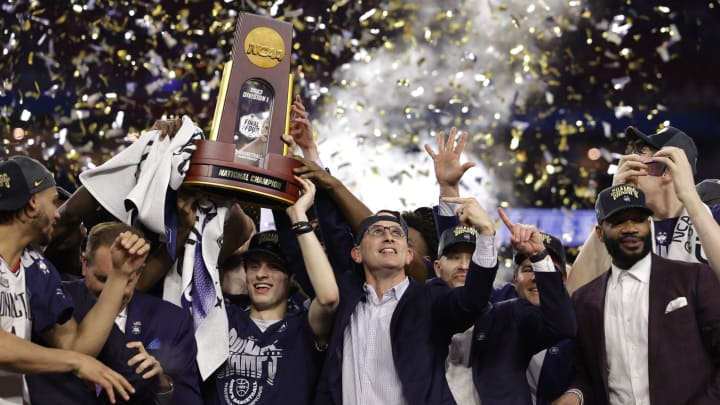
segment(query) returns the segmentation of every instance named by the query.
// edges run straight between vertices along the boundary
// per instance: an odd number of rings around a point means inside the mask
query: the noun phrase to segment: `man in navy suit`
[[[202,404],[199,387],[200,382],[195,356],[197,351],[192,326],[192,320],[188,312],[162,300],[134,289],[141,271],[129,280],[124,292],[121,310],[115,320],[115,324],[98,358],[127,378],[136,389],[127,404]],[[75,317],[80,321],[95,304],[104,287],[107,276],[104,263],[113,261],[109,248],[116,236],[123,232],[130,232],[140,235],[140,231],[118,222],[105,222],[92,227],[83,258],[83,279],[65,283],[66,288],[70,293],[76,306]],[[27,379],[32,403],[55,403],[98,404],[109,403],[105,395],[98,395],[95,389],[89,390],[83,382],[70,373],[57,375],[37,375]]]
[[[502,404],[533,404],[526,374],[532,358],[537,353],[558,343],[563,339],[572,338],[576,331],[576,324],[570,299],[563,286],[562,273],[551,258],[551,249],[547,248],[550,236],[539,232],[535,226],[513,223],[500,208],[499,215],[511,233],[510,241],[516,252],[515,286],[519,297],[496,303],[475,322],[472,356],[473,379],[483,405]],[[565,378],[567,379],[569,361],[565,366]],[[542,365],[544,358],[537,362]],[[562,367],[557,370],[562,373]]]
[[[464,287],[452,289],[439,278],[424,284],[408,279],[403,268],[412,260],[412,252],[408,245],[407,226],[399,213],[382,211],[365,219],[361,224],[356,239],[358,245],[352,249],[351,255],[358,267],[357,271],[337,275],[341,298],[317,392],[316,404],[364,404],[371,403],[394,404],[455,404],[444,377],[444,364],[451,335],[469,328],[475,317],[486,305],[497,267],[497,256],[494,246],[494,223],[487,213],[472,198],[452,198],[450,202],[457,203],[460,222],[477,230],[477,242]]]
[[[555,404],[615,404],[642,403],[655,405],[666,404],[720,404],[720,345],[720,283],[708,265],[670,260],[651,253],[651,230],[649,218],[653,212],[645,205],[645,196],[641,190],[629,184],[620,184],[604,190],[598,196],[595,209],[597,217],[596,235],[605,245],[612,258],[611,269],[577,291],[573,297],[579,328],[577,340],[576,375],[571,387]]]

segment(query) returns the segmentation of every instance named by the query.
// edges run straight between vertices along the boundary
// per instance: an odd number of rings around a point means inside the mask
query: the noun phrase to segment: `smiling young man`
[[[720,379],[719,375],[720,348],[717,343],[720,337],[720,283],[708,265],[666,259],[652,253],[651,210],[646,206],[644,192],[632,185],[622,184],[603,190],[598,196],[595,209],[597,217],[596,237],[603,242],[613,260],[609,270],[577,291],[573,297],[578,324],[576,374],[570,390],[555,403],[560,405],[629,404],[715,404],[720,402]]]
[[[316,295],[307,308],[297,305],[291,300],[293,275],[279,244],[278,231],[266,231],[255,234],[243,256],[250,305],[242,308],[233,304],[227,304],[230,340],[228,360],[207,380],[204,388],[205,404],[297,404],[301,405],[310,404],[322,358],[339,298],[333,271],[306,215],[313,203],[316,188],[312,182],[295,177],[302,186],[302,194],[295,204],[286,209],[299,245],[305,266]]]

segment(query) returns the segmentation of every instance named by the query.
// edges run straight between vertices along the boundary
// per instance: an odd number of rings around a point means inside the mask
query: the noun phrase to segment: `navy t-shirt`
[[[249,316],[249,309],[244,309],[232,304],[227,305],[230,337],[228,361],[207,380],[204,390],[206,404],[236,404],[249,405],[272,404],[309,404],[313,395],[323,355],[316,349],[306,310],[290,303],[286,317],[267,328],[265,332],[261,331]]]
[[[654,221],[655,241],[656,249],[654,253],[666,257],[668,253],[668,249],[674,235],[676,226],[680,217],[676,217],[658,221]],[[710,206],[711,212],[717,223],[720,223],[720,205]],[[686,227],[680,227],[680,231],[688,228]]]

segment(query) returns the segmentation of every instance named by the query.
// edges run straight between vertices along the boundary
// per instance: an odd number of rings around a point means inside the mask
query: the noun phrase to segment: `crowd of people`
[[[694,187],[698,152],[691,137],[672,126],[650,136],[633,127],[627,129],[628,146],[610,185],[598,194],[595,209],[597,221],[574,263],[569,263],[562,241],[531,224],[514,223],[502,208],[483,207],[474,196],[461,196],[459,183],[472,164],[460,162],[468,136],[455,130],[439,134],[437,146],[425,145],[438,183],[438,205],[398,213],[390,200],[386,209],[374,213],[322,164],[308,116],[299,97],[292,104],[293,121],[283,138],[301,166],[294,170],[300,198],[284,210],[273,210],[275,230],[261,230],[235,199],[181,186],[194,139],[203,136],[189,119],[158,122],[129,149],[80,177],[83,185],[71,195],[56,186],[54,176],[38,161],[26,156],[11,156],[0,163],[0,404],[382,404],[386,405],[495,404],[719,404],[720,395],[720,180],[706,180]],[[509,232],[514,255],[512,282],[495,289],[498,264],[496,217]],[[164,183],[156,184],[157,173],[166,173]]]

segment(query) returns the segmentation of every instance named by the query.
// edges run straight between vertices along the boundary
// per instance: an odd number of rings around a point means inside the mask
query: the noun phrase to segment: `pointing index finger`
[[[501,219],[505,225],[511,231],[514,225],[510,218],[508,217],[502,208],[498,208],[498,213]]]

